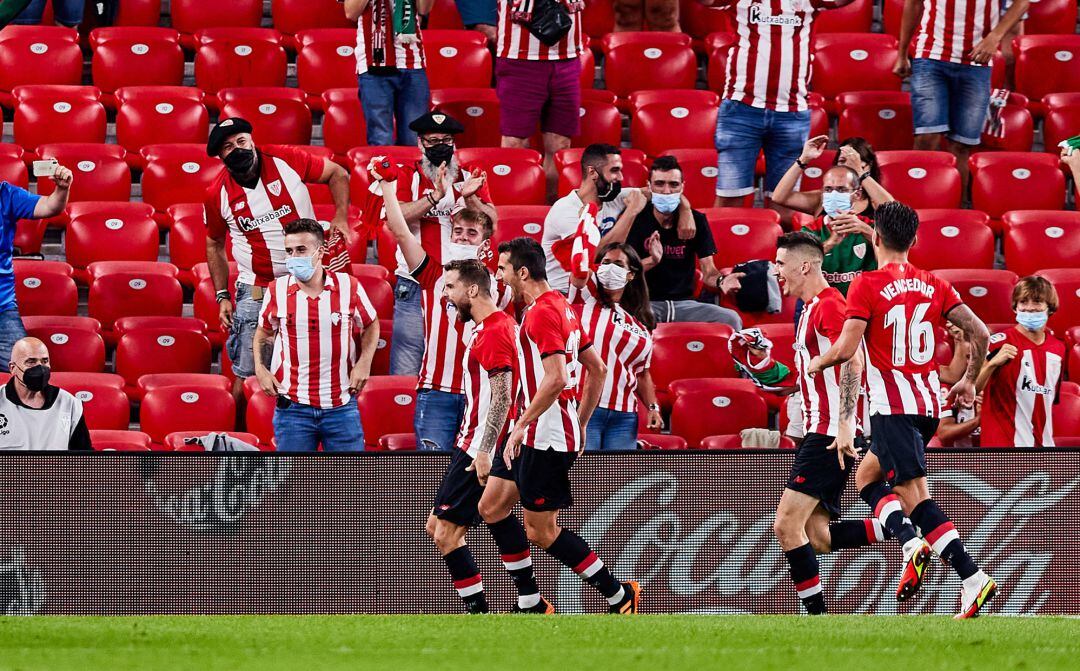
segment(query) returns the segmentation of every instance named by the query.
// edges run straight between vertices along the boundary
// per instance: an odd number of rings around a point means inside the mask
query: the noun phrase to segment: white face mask
[[[477,260],[480,246],[466,245],[455,243],[448,243],[444,250],[444,262],[464,260]]]
[[[623,289],[626,286],[629,270],[614,263],[600,264],[596,272],[597,279],[602,287],[610,291],[615,291]]]

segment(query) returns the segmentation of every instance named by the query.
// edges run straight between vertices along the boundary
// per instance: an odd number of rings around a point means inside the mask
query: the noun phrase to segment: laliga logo
[[[241,456],[225,456],[220,458],[211,481],[194,487],[184,492],[169,494],[160,491],[155,480],[161,462],[151,456],[142,462],[142,475],[147,493],[161,512],[183,526],[199,532],[227,532],[235,530],[242,517],[282,484],[288,476],[291,469],[291,459],[273,458],[249,454]]]
[[[17,616],[26,616],[38,614],[43,607],[45,592],[41,571],[27,566],[24,547],[19,546],[9,548],[6,553],[0,552],[0,615]]]

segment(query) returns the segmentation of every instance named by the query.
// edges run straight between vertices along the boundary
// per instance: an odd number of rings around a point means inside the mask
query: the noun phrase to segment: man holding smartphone
[[[67,205],[73,172],[53,161],[34,161],[34,176],[40,179],[51,178],[55,184],[53,192],[46,197],[38,196],[5,181],[0,181],[0,366],[6,367],[10,360],[13,345],[27,335],[18,311],[16,299],[13,267],[14,239],[17,223],[21,219],[42,219],[54,217],[62,213]]]

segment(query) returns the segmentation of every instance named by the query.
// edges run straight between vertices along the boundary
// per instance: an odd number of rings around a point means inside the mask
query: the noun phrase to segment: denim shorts
[[[68,27],[77,27],[83,20],[84,16],[85,0],[52,0],[55,22]],[[11,23],[21,25],[36,25],[41,24],[47,0],[32,0],[27,6]]]
[[[225,343],[225,348],[232,365],[233,374],[239,378],[246,378],[255,374],[254,365],[253,340],[261,309],[262,303],[251,298],[251,286],[237,283],[236,294],[236,302],[233,317],[233,324]]]
[[[948,133],[948,139],[961,144],[974,146],[980,143],[991,91],[991,67],[952,63],[929,59],[917,58],[912,60],[911,97],[915,135]]]
[[[482,23],[493,26],[498,25],[498,9],[496,0],[454,0],[463,24],[467,29]]]
[[[414,419],[414,427],[418,450],[425,450],[449,452],[454,449],[459,428],[463,420],[466,403],[465,395],[430,389],[424,389],[417,392]]]
[[[637,441],[639,417],[637,413],[618,411],[597,406],[586,428],[586,440],[585,449],[592,451],[608,451],[635,450],[637,446]]]
[[[757,108],[725,98],[720,104],[714,143],[719,153],[716,195],[722,197],[735,197],[744,196],[754,191],[755,166],[760,152],[764,151],[766,163],[765,195],[769,195],[800,154],[809,134],[810,122],[810,110],[783,112]]]

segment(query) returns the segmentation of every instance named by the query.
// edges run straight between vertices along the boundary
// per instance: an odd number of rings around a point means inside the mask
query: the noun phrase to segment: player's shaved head
[[[16,363],[21,366],[26,359],[48,359],[49,355],[47,347],[40,339],[33,337],[26,337],[17,341],[12,348],[11,361]]]
[[[802,231],[785,233],[777,239],[777,248],[786,250],[787,255],[796,255],[801,259],[812,261],[822,262],[825,255],[822,243],[818,238],[809,233]]]

